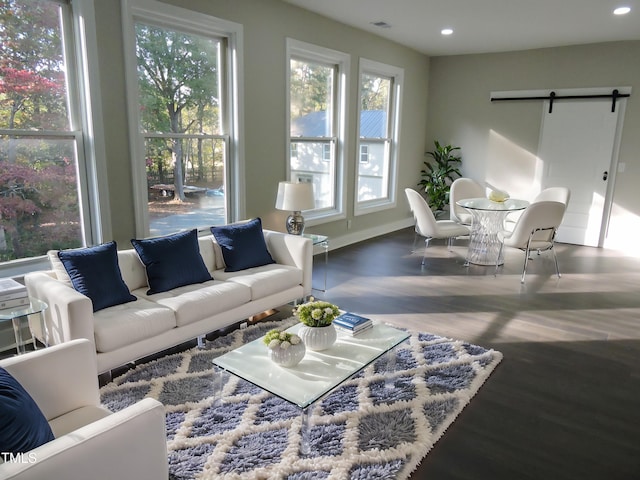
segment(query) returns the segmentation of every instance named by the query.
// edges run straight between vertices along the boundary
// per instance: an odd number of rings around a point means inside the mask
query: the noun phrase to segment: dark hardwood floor
[[[408,328],[461,339],[503,352],[503,361],[410,478],[435,480],[472,479],[485,480],[560,479],[640,479],[640,260],[608,250],[557,244],[562,279],[556,278],[551,256],[544,253],[530,262],[525,285],[519,284],[524,253],[514,249],[507,252],[505,265],[494,277],[494,267],[464,266],[466,243],[462,241],[449,252],[443,240],[431,242],[426,267],[421,267],[422,243],[412,255],[413,231],[408,229],[329,252],[328,290],[324,293],[313,291],[315,296],[375,319]],[[321,284],[322,256],[317,256],[316,284]]]
[[[344,309],[401,327],[452,337],[501,351],[505,358],[411,476],[411,480],[640,480],[640,260],[608,250],[557,244],[562,279],[557,279],[550,255],[535,256],[530,264],[525,285],[519,284],[524,253],[508,249],[505,264],[494,277],[494,267],[464,266],[466,242],[461,240],[450,252],[443,241],[431,242],[425,267],[421,267],[422,242],[417,243],[418,250],[412,254],[413,229],[407,229],[329,252],[327,292],[313,291],[315,297],[329,300]],[[324,256],[315,256],[314,285],[320,287],[323,281]],[[271,318],[287,318],[292,310],[287,305]],[[182,349],[195,345],[195,341],[175,348]]]

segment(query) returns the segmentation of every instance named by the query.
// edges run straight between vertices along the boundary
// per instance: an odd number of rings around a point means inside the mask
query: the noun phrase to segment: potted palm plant
[[[454,179],[462,175],[458,168],[461,163],[461,158],[455,154],[461,148],[448,145],[442,145],[435,139],[435,149],[425,154],[432,157],[433,161],[424,161],[425,169],[421,170],[421,181],[417,184],[424,189],[430,207],[436,212],[444,211],[449,202],[449,194],[450,186]]]

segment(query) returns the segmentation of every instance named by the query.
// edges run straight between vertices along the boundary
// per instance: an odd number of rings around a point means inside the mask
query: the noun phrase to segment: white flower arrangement
[[[299,344],[301,342],[301,338],[295,334],[289,333],[275,329],[268,332],[263,339],[264,343],[268,346],[268,348],[273,350],[278,348],[283,349],[288,349],[290,346]]]
[[[311,327],[321,327],[330,325],[335,318],[340,315],[340,311],[337,306],[325,301],[315,301],[311,296],[311,301],[307,303],[299,305],[293,312],[300,320],[305,325]]]

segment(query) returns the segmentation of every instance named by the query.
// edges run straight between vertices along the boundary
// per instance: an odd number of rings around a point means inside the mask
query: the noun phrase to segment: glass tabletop
[[[323,243],[327,241],[328,240],[328,236],[315,234],[303,234],[302,236],[306,238],[310,238],[311,239],[313,244],[315,245]]]
[[[354,336],[339,332],[336,344],[324,351],[312,351],[307,349],[304,359],[295,367],[283,368],[269,360],[267,347],[261,338],[256,340],[214,359],[215,365],[300,407],[305,408],[332,390],[343,382],[404,341],[410,336],[407,332],[382,324],[374,324],[373,328]],[[297,324],[286,330],[295,334],[302,324]]]
[[[499,211],[516,211],[525,209],[529,204],[529,202],[525,200],[515,199],[508,199],[503,202],[496,202],[484,197],[476,198],[462,199],[456,202],[460,206],[472,210]]]
[[[0,320],[11,320],[15,318],[33,314],[39,313],[43,311],[49,307],[45,302],[31,297],[29,304],[23,305],[2,309],[0,309]]]

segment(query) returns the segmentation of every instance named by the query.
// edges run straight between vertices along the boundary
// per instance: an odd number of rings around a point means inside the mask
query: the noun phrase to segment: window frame
[[[358,157],[356,162],[354,186],[354,215],[358,216],[393,208],[397,205],[397,178],[400,143],[400,124],[402,104],[402,95],[404,80],[404,69],[399,67],[363,58],[360,58],[359,64],[358,83],[357,136],[357,153]],[[388,78],[391,80],[387,118],[387,136],[381,139],[366,139],[360,137],[361,112],[362,78],[365,74]],[[358,201],[359,171],[359,165],[366,162],[361,161],[361,148],[364,139],[370,143],[385,143],[386,162],[388,166],[387,179],[387,196],[375,199],[362,201]]]
[[[346,154],[348,147],[347,131],[348,123],[348,85],[350,69],[350,55],[342,52],[287,37],[286,42],[285,90],[286,106],[286,151],[291,152],[292,140],[310,140],[308,137],[291,137],[291,97],[290,93],[291,59],[327,64],[335,67],[335,80],[333,96],[333,121],[334,129],[332,137],[316,137],[321,141],[328,141],[333,145],[335,174],[333,208],[321,208],[305,211],[305,222],[307,226],[312,226],[346,218],[346,184],[345,180]],[[291,157],[289,156],[286,163],[286,176],[287,180],[291,179]],[[323,162],[324,158],[324,146],[323,148]]]
[[[225,76],[220,78],[222,94],[227,97],[226,108],[222,109],[221,121],[222,135],[213,135],[219,137],[223,137],[226,143],[225,185],[229,187],[225,192],[226,209],[229,223],[245,217],[246,200],[240,187],[243,183],[245,169],[244,160],[244,123],[240,113],[243,107],[243,93],[239,86],[243,84],[242,78],[243,66],[243,28],[240,24],[205,14],[170,5],[153,0],[123,0],[122,19],[123,26],[125,69],[128,114],[131,143],[131,163],[133,182],[135,225],[137,238],[149,237],[150,227],[148,208],[146,168],[144,162],[137,160],[145,157],[144,141],[147,136],[139,130],[140,125],[135,24],[139,22],[202,36],[223,39],[226,47],[222,60],[225,66]]]

